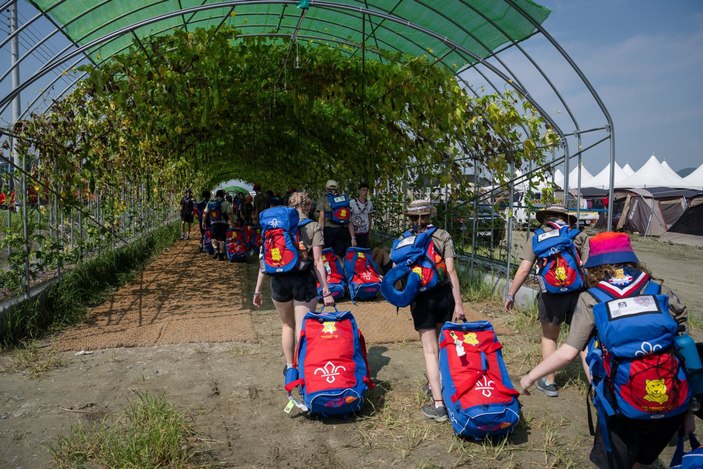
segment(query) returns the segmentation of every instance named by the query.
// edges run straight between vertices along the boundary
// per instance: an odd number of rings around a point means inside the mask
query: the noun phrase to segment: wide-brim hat
[[[326,182],[325,188],[329,190],[337,190],[339,186],[338,185],[337,181],[331,179]]]
[[[631,263],[640,263],[632,248],[630,238],[626,233],[620,232],[603,232],[594,236],[589,239],[589,254],[587,259],[583,266],[585,268],[593,268],[601,265]]]
[[[551,217],[559,216],[563,218],[567,218],[569,225],[573,225],[577,223],[577,218],[575,215],[569,214],[569,210],[565,206],[561,204],[551,204],[540,210],[536,211],[536,217],[537,221],[543,224],[547,220]]]
[[[437,211],[436,207],[432,205],[431,201],[426,199],[419,199],[411,202],[403,213],[403,214],[407,216],[411,216],[418,215],[418,216],[427,215],[436,216]]]

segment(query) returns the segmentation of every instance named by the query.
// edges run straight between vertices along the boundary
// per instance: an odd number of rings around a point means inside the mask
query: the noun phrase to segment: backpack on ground
[[[326,194],[331,208],[329,215],[329,220],[338,224],[348,224],[351,219],[350,199],[346,194],[336,195],[330,194]]]
[[[261,262],[263,272],[269,275],[273,275],[290,272],[294,270],[303,270],[311,265],[309,262],[301,262],[299,248],[298,228],[310,222],[307,218],[301,221],[297,210],[291,207],[277,206],[262,211],[259,218],[262,231]]]
[[[249,223],[243,226],[242,230],[249,250],[260,250],[262,243],[261,228]]]
[[[593,306],[596,334],[589,344],[586,358],[592,377],[593,402],[596,408],[605,447],[609,452],[612,448],[607,427],[607,417],[619,415],[632,419],[648,420],[676,416],[686,411],[692,396],[692,390],[674,346],[679,326],[669,313],[668,296],[661,294],[661,285],[650,280],[648,274],[642,273],[622,288],[604,281],[587,291],[599,302]],[[589,427],[594,431],[589,412]]]
[[[462,323],[446,322],[441,330],[439,363],[442,386],[442,396],[455,433],[460,436],[478,440],[488,437],[498,437],[510,433],[519,421],[520,407],[517,398],[519,394],[512,385],[501,351],[502,347],[489,321],[475,321]]]
[[[224,214],[222,211],[222,203],[223,201],[219,199],[215,199],[208,202],[207,207],[208,212],[208,216],[210,223],[222,223],[227,221]]]
[[[336,301],[340,300],[344,297],[345,293],[346,282],[343,268],[340,260],[336,254],[333,248],[326,248],[322,250],[322,257],[326,274],[327,285],[332,296]],[[317,286],[317,291],[319,300],[322,301],[322,286],[318,281]]]
[[[581,268],[581,262],[573,241],[579,233],[578,229],[569,227],[568,225],[550,222],[546,223],[553,228],[550,232],[541,228],[537,229],[532,239],[533,250],[539,262],[539,268],[538,281],[542,292],[554,294],[564,293],[581,290],[585,284]]]
[[[326,313],[309,312],[304,317],[295,355],[295,367],[286,370],[285,387],[289,394],[290,402],[305,411],[323,416],[343,415],[359,411],[363,407],[365,391],[374,387],[370,377],[364,339],[351,312],[347,311],[337,311]],[[301,402],[296,401],[291,394],[296,387],[300,387]],[[287,412],[293,407],[290,403]]]
[[[248,247],[242,230],[238,228],[231,228],[227,230],[226,247],[227,256],[230,262],[246,262],[248,253]]]
[[[381,292],[384,298],[392,304],[398,307],[404,307],[410,304],[418,293],[431,289],[443,283],[447,278],[447,274],[445,262],[440,253],[436,250],[432,237],[437,228],[430,225],[427,230],[416,234],[411,231],[406,231],[401,238],[395,241],[392,246],[390,257],[395,265],[383,278],[381,285]],[[404,289],[400,290],[395,285],[399,281],[404,285]]]
[[[202,246],[206,253],[210,255],[213,255],[215,251],[213,246],[212,244],[211,231],[209,227],[207,227],[203,235],[202,244]]]
[[[349,247],[346,252],[344,260],[344,272],[351,299],[353,302],[357,300],[371,300],[376,299],[380,291],[381,285],[381,277],[378,269],[371,256],[371,250],[368,248],[354,247]]]

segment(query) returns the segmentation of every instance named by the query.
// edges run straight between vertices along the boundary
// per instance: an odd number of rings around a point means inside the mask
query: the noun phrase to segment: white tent
[[[630,163],[626,163],[624,167],[622,168],[624,172],[625,173],[629,176],[633,175],[635,172],[629,164]]]
[[[624,188],[664,187],[677,188],[683,188],[688,187],[688,183],[682,179],[679,175],[670,168],[663,166],[653,154],[644,165],[633,175],[621,181],[617,186]]]
[[[703,163],[697,169],[683,179],[690,185],[688,187],[699,189],[703,189]]]
[[[610,187],[610,162],[603,169],[590,180],[588,187],[607,189]],[[614,175],[615,187],[620,186],[620,182],[628,178],[628,174],[615,162],[615,173]]]
[[[581,187],[591,187],[589,182],[593,179],[593,175],[582,164],[581,169]],[[578,187],[578,171],[579,169],[577,165],[570,171],[569,176],[569,188],[574,189]],[[554,181],[559,187],[564,188],[564,176],[562,172],[558,169],[557,169],[554,177]]]

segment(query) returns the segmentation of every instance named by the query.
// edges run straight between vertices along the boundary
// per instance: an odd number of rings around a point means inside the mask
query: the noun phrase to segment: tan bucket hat
[[[551,216],[560,216],[568,219],[569,226],[576,224],[577,220],[576,216],[569,214],[569,210],[565,206],[561,204],[551,204],[540,210],[536,211],[536,218],[539,222],[543,224]]]
[[[414,215],[427,215],[436,216],[437,211],[436,207],[432,205],[431,201],[427,199],[419,199],[411,202],[403,213],[407,216]]]

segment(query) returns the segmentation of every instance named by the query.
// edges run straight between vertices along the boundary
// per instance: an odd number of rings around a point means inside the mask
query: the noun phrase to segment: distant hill
[[[677,173],[680,177],[684,178],[697,169],[697,168],[693,167],[695,168],[687,168],[677,171]]]

